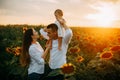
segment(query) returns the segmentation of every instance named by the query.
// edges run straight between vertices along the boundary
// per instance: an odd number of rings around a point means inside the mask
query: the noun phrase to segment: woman
[[[26,66],[28,66],[28,76],[29,80],[38,80],[43,76],[44,72],[44,59],[41,57],[48,52],[49,48],[48,46],[45,51],[44,53],[44,51],[40,44],[37,42],[37,40],[39,37],[38,33],[33,29],[28,29],[24,34],[23,40],[22,51],[20,58],[21,65],[25,67]]]

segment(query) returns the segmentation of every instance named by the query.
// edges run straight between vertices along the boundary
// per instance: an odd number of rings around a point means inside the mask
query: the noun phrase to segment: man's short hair
[[[47,29],[50,29],[54,32],[58,30],[58,26],[56,24],[52,23],[53,24],[49,24],[47,27]]]

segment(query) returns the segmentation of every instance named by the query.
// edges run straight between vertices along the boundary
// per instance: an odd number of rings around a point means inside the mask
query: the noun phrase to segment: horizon
[[[116,27],[109,27],[108,25],[106,28],[105,26],[69,26],[70,28],[104,28],[104,29],[107,29],[108,28],[108,29],[114,29],[114,28],[120,29],[120,27],[116,26]],[[10,25],[10,26],[48,26],[43,24],[0,24],[0,28],[1,26],[9,26]],[[49,25],[49,24],[48,25]]]
[[[43,24],[46,25],[55,22],[54,11],[57,9],[62,9],[64,13],[64,17],[67,22],[67,25],[72,26],[76,26],[99,27],[113,27],[113,28],[117,26],[118,27],[120,27],[120,7],[120,0],[101,0],[97,1],[93,0],[66,0],[68,1],[60,0],[10,0],[12,1],[6,0],[0,0],[0,24],[4,25],[13,24],[20,24],[37,25]]]

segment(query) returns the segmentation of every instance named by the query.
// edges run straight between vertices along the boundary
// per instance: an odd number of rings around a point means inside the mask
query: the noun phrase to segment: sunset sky
[[[57,9],[62,9],[64,13],[64,17],[66,20],[68,25],[73,26],[91,26],[116,27],[114,26],[120,27],[120,0],[0,0],[0,24],[38,24],[42,24],[46,25],[55,21],[54,12]]]

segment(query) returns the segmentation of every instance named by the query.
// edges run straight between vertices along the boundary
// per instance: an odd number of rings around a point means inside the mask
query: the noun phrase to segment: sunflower
[[[23,27],[23,32],[24,34],[27,29],[27,27]]]
[[[78,32],[73,32],[74,35],[80,35],[80,33]]]
[[[75,70],[75,66],[73,64],[69,63],[65,64],[61,67],[61,69],[62,73],[65,74],[73,74]]]
[[[120,42],[120,37],[118,37],[118,41]]]
[[[70,53],[76,53],[80,52],[80,48],[78,47],[71,47],[69,50]]]
[[[15,55],[18,55],[16,56],[20,55],[21,51],[21,47],[16,47],[15,50]]]
[[[80,36],[78,34],[76,37],[77,40],[80,40]]]
[[[7,47],[6,50],[8,53],[12,53],[13,52],[12,48]]]
[[[120,51],[120,45],[116,45],[112,47],[109,49],[112,51]]]
[[[81,62],[85,59],[81,56],[78,56],[76,59],[76,62]]]
[[[108,60],[112,58],[113,57],[113,53],[111,51],[107,51],[102,53],[101,52],[100,57],[101,59]]]

